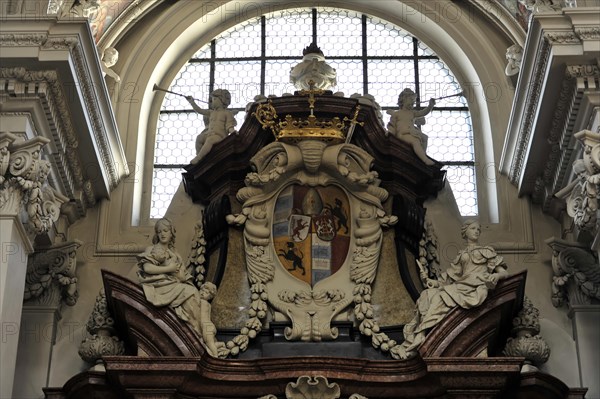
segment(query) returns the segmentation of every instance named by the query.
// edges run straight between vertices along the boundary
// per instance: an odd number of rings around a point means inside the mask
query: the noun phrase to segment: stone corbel
[[[553,249],[552,264],[554,274],[552,286],[552,302],[555,307],[559,307],[567,301],[571,305],[588,304],[597,303],[600,299],[600,265],[595,255],[586,247],[582,244],[569,242],[552,237],[545,242]]]
[[[70,306],[75,305],[79,296],[77,284],[77,278],[75,277],[76,265],[76,251],[81,245],[80,241],[76,240],[74,241],[57,244],[43,250],[35,252],[28,259],[26,280],[25,285],[24,300],[30,304],[41,305],[60,306],[62,301]]]

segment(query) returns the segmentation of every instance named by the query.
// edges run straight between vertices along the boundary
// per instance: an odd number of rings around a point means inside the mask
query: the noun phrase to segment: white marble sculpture
[[[235,132],[236,121],[234,117],[234,113],[227,108],[231,102],[231,95],[229,91],[224,89],[216,89],[210,94],[209,103],[209,109],[200,108],[192,96],[187,96],[186,98],[194,110],[198,113],[204,116],[205,128],[197,137],[196,142],[196,151],[197,155],[191,160],[191,164],[196,164],[209,153],[213,146],[225,138],[229,134]]]
[[[104,50],[102,57],[102,64],[101,62],[102,71],[104,76],[113,80],[114,82],[111,86],[107,79],[107,86],[109,86],[110,96],[112,102],[115,106],[118,102],[118,95],[120,90],[120,86],[121,78],[112,68],[118,61],[119,55],[118,51],[114,47],[109,47]]]
[[[399,109],[390,113],[391,117],[387,127],[388,133],[401,140],[411,145],[417,157],[427,165],[434,165],[435,162],[426,155],[425,151],[427,144],[427,136],[423,134],[419,126],[425,124],[424,116],[430,113],[435,104],[435,99],[430,99],[427,107],[421,110],[414,110],[416,95],[410,88],[406,88],[400,94],[398,100]]]
[[[299,90],[305,90],[314,89],[327,90],[336,85],[337,81],[336,79],[337,75],[336,70],[327,64],[323,52],[313,42],[310,46],[304,49],[301,63],[292,68],[290,72],[290,82]],[[311,87],[311,82],[313,82]]]
[[[514,44],[509,47],[506,52],[507,65],[505,69],[505,74],[510,77],[510,76],[514,76],[518,74],[520,70],[523,54],[523,49],[520,45]]]
[[[502,257],[498,256],[492,247],[479,245],[478,241],[481,231],[480,223],[471,220],[464,223],[461,229],[461,233],[467,244],[466,248],[460,251],[440,280],[432,280],[426,275],[421,276],[427,288],[421,294],[416,303],[416,313],[413,319],[405,325],[403,332],[405,339],[403,343],[391,349],[392,353],[397,358],[404,359],[416,356],[416,349],[424,342],[427,332],[445,318],[448,313],[456,306],[467,309],[481,305],[487,297],[489,290],[494,289],[499,280],[507,276],[506,266]]]
[[[149,302],[158,307],[170,306],[179,318],[189,323],[204,339],[208,352],[213,356],[226,357],[228,353],[223,344],[216,341],[216,329],[210,318],[211,307],[209,302],[216,293],[216,287],[211,283],[205,283],[199,291],[193,283],[193,277],[190,271],[183,263],[181,256],[174,249],[175,235],[175,229],[169,219],[163,218],[156,222],[152,246],[147,247],[145,251],[137,256],[139,269],[138,276],[146,298]]]

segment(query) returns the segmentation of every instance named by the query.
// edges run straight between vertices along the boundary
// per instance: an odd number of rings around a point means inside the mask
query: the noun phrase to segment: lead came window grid
[[[302,50],[314,40],[324,53],[329,64],[337,70],[338,84],[334,91],[342,91],[347,97],[355,93],[372,94],[381,106],[386,126],[390,116],[386,111],[396,110],[399,92],[408,87],[415,91],[421,106],[426,106],[429,98],[446,96],[460,92],[461,88],[451,71],[424,43],[398,27],[382,20],[347,10],[320,8],[316,9],[289,9],[248,20],[224,32],[196,52],[175,78],[169,90],[207,101],[209,93],[216,88],[228,89],[232,95],[231,111],[239,111],[236,116],[238,130],[245,117],[244,107],[257,95],[293,93],[295,89],[289,81],[289,70],[302,59]],[[434,109],[427,117],[421,131],[429,136],[427,154],[446,165],[447,176],[462,216],[474,216],[478,213],[472,124],[465,97],[461,96],[438,100]],[[204,129],[204,119],[192,110],[185,98],[167,93],[160,112],[155,147],[150,218],[160,218],[165,214],[173,196],[181,181],[182,168],[194,157],[196,135]]]

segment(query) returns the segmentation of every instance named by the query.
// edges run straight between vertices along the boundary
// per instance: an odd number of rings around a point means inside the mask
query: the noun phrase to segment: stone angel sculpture
[[[192,96],[186,96],[186,98],[194,110],[198,113],[204,116],[205,129],[197,136],[196,143],[196,149],[197,155],[189,162],[196,164],[209,153],[213,146],[224,139],[229,134],[236,133],[235,127],[237,123],[235,119],[235,113],[226,108],[231,104],[231,95],[229,91],[224,89],[216,89],[210,93],[209,102],[209,109],[200,108]]]
[[[417,301],[414,318],[404,326],[404,342],[391,349],[398,358],[403,359],[414,357],[419,346],[424,342],[427,332],[445,318],[450,311],[457,306],[466,309],[480,306],[488,296],[489,291],[496,287],[499,280],[507,276],[507,268],[502,257],[498,256],[492,247],[479,245],[478,241],[481,233],[481,227],[478,221],[470,220],[462,224],[461,233],[467,244],[459,253],[440,280],[432,280],[422,271],[421,277],[428,288],[422,291]]]
[[[427,136],[421,131],[420,126],[425,123],[424,116],[430,113],[435,105],[435,99],[430,99],[427,107],[421,110],[414,110],[415,102],[417,97],[414,91],[409,88],[405,88],[400,94],[398,98],[399,109],[390,113],[391,117],[387,127],[388,133],[405,142],[411,145],[417,157],[427,165],[434,165],[435,162],[426,155],[425,150],[427,146]]]
[[[149,302],[158,307],[170,306],[179,318],[189,323],[202,337],[209,354],[215,357],[227,357],[228,351],[223,343],[216,340],[216,329],[210,318],[211,308],[209,302],[216,293],[216,287],[211,283],[204,283],[199,291],[193,282],[194,278],[188,267],[184,265],[181,257],[175,250],[175,229],[170,220],[163,218],[156,222],[152,246],[147,247],[145,251],[137,256],[139,269],[138,276],[146,298]]]

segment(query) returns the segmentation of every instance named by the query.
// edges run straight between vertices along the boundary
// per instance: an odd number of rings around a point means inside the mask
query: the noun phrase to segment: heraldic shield
[[[318,282],[336,273],[342,266],[347,256],[351,238],[350,208],[347,196],[341,189],[333,185],[322,187],[311,187],[299,185],[293,185],[282,190],[277,199],[274,210],[272,235],[275,251],[279,260],[286,270],[295,277],[313,286]]]

